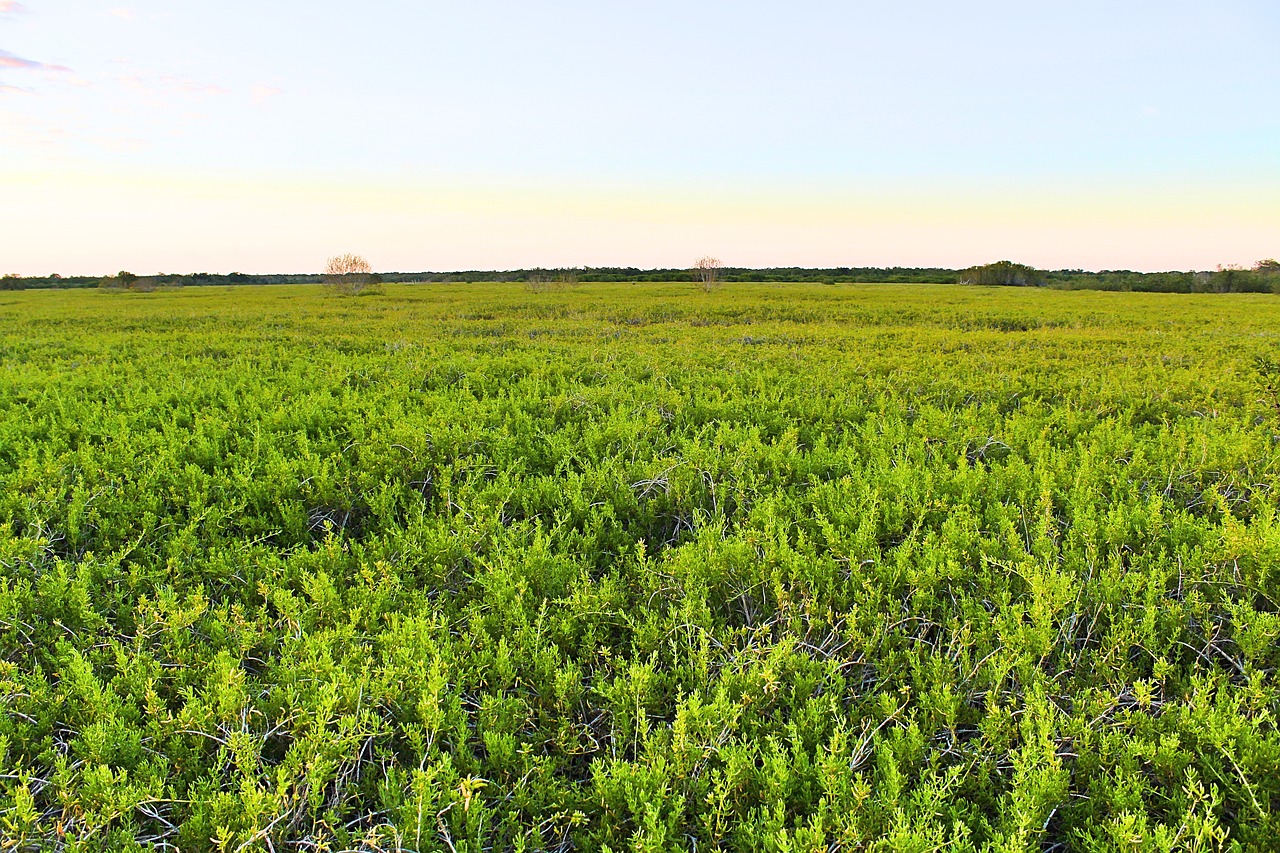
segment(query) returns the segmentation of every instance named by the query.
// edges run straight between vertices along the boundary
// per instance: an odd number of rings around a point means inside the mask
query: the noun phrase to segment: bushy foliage
[[[1059,271],[1048,274],[1048,286],[1072,290],[1100,290],[1165,293],[1275,293],[1280,285],[1280,275],[1269,269],[1264,260],[1250,270],[1226,267],[1213,271],[1143,273],[1128,271],[1105,271],[1088,273],[1079,271]]]
[[[98,288],[119,291],[125,290],[135,292],[150,293],[155,291],[163,286],[168,287],[181,286],[183,282],[179,276],[139,276],[127,271],[120,271],[116,275],[103,278],[98,283]]]
[[[1270,850],[1280,828],[1280,518],[1277,514],[1279,417],[1266,391],[1280,309],[1270,299],[944,288],[735,287],[707,295],[685,283],[641,288],[584,287],[532,297],[519,285],[396,287],[365,311],[311,288],[163,291],[141,301],[75,291],[13,293],[0,302],[0,833],[5,850],[748,850]]]
[[[1250,270],[1226,269],[1216,272],[1161,272],[1058,270],[1043,273],[1045,286],[1067,289],[1194,293],[1231,292],[1275,292],[1280,283],[1280,273],[1274,261],[1260,261]],[[689,281],[690,269],[594,268],[584,267],[570,270],[472,270],[445,272],[399,272],[379,274],[378,278],[387,283],[465,282],[524,283],[537,279],[548,283],[542,290],[555,289],[557,280],[564,276],[583,283],[648,283]],[[960,271],[938,268],[741,268],[723,267],[718,280],[737,283],[924,283],[941,284],[958,282]],[[324,283],[327,276],[314,274],[225,274],[196,273],[185,275],[167,274],[150,277],[158,287],[185,286],[266,285]],[[98,287],[104,280],[97,277],[52,276],[9,279],[13,289]],[[0,290],[6,286],[0,279]]]
[[[1045,274],[1029,266],[1008,261],[1000,261],[993,263],[969,268],[959,273],[958,282],[965,285],[1008,286],[1043,286],[1047,281]]]

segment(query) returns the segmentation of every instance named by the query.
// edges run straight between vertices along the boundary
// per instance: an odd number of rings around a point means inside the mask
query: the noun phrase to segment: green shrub
[[[966,285],[1009,286],[1030,286],[1035,287],[1044,286],[1047,282],[1045,274],[1031,267],[1007,261],[1000,261],[995,263],[968,268],[959,274],[958,283]]]

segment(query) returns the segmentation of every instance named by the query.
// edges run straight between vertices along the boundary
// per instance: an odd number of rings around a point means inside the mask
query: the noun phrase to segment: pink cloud
[[[271,98],[282,93],[283,89],[277,87],[258,84],[251,87],[250,92],[253,104],[257,105],[261,105]]]
[[[0,0],[0,14],[15,13],[22,13],[27,11],[25,6],[15,0]]]
[[[72,70],[64,66],[47,64],[19,57],[6,51],[0,50],[0,69],[41,70],[63,72],[69,72]]]
[[[140,92],[146,91],[146,87],[140,76],[133,75],[119,75],[115,78],[123,87]]]
[[[41,67],[41,63],[23,59],[6,52],[0,52],[0,68],[36,69]]]

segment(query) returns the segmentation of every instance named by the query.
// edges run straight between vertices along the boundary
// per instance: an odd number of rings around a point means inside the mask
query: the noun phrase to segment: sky
[[[1276,0],[1107,0],[834,2],[506,0],[427,2],[0,0],[0,273],[310,272],[335,253],[358,252],[383,272],[581,266],[683,267],[709,253],[731,266],[966,266],[1005,258],[1049,269],[1207,269],[1280,255],[1280,6]]]

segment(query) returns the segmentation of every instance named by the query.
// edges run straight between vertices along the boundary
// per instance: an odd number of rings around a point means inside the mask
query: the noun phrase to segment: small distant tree
[[[1047,280],[1042,272],[1032,267],[1008,261],[1002,261],[994,263],[972,267],[961,272],[957,283],[964,285],[1009,286],[1044,286]]]
[[[99,287],[109,289],[131,289],[138,280],[138,276],[130,272],[121,270],[115,276],[107,276],[99,281]]]
[[[380,276],[375,276],[368,261],[360,255],[349,253],[332,257],[327,260],[324,271],[325,282],[332,291],[340,295],[368,295],[382,292]]]
[[[694,272],[704,291],[709,292],[713,289],[720,279],[723,267],[720,259],[710,256],[705,256],[695,261]]]
[[[1211,277],[1210,291],[1217,294],[1233,292],[1243,269],[1239,264],[1217,264],[1215,273]]]
[[[1218,265],[1217,271],[1210,275],[1210,291],[1216,293],[1273,293],[1280,285],[1280,264],[1273,260],[1258,261],[1250,270],[1236,264]]]
[[[1261,290],[1280,293],[1280,262],[1275,259],[1265,259],[1257,262],[1254,266],[1255,275],[1259,282]]]

